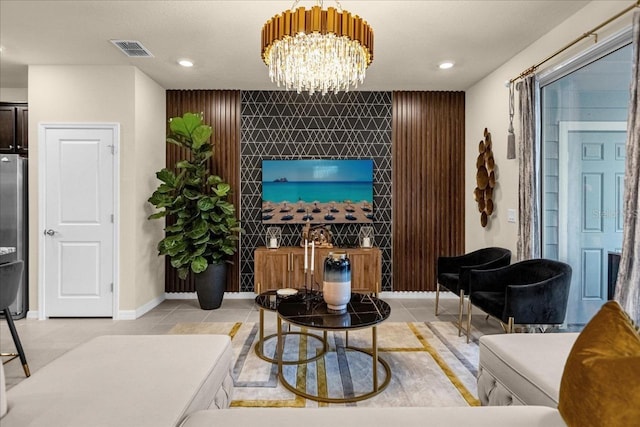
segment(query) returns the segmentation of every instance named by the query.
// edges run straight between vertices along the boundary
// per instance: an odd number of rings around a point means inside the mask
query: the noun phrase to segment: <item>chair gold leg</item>
[[[438,313],[439,301],[440,285],[438,281],[436,281],[436,289],[435,308],[435,314],[437,317]]]
[[[462,320],[464,308],[464,292],[462,289],[460,292],[459,308],[458,319],[458,326],[459,332],[458,336],[460,337],[462,332],[463,327],[462,326]]]
[[[30,377],[30,372],[24,351],[15,326],[10,310],[7,308],[2,310],[5,316],[6,322],[12,336],[17,352],[22,364],[26,377]]]
[[[471,324],[472,310],[472,306],[471,301],[469,296],[468,302],[467,317],[467,342],[468,344],[470,340],[471,330]]]
[[[508,322],[507,329],[507,333],[513,333],[514,331],[514,319],[513,317],[509,317]]]

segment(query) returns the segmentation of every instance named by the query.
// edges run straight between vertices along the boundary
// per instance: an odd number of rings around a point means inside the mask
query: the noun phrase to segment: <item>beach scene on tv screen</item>
[[[326,160],[262,160],[262,222],[268,224],[299,223],[372,223],[374,218],[373,203],[373,160]]]

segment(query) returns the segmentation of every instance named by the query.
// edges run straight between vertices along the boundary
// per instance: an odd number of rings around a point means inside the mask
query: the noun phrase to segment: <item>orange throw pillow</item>
[[[585,327],[578,337],[568,357],[561,380],[558,410],[569,427],[627,427],[640,424],[640,335],[630,319],[616,301],[608,301]]]

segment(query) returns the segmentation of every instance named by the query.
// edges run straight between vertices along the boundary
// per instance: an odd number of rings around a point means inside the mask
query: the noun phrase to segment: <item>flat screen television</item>
[[[320,224],[341,223],[372,223],[374,218],[373,203],[373,160],[336,160],[323,159],[319,160],[262,160],[262,222],[266,224],[302,223]]]

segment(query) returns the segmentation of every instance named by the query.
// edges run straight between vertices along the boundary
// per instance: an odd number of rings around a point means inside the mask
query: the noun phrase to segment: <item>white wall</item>
[[[72,123],[93,122],[114,122],[120,124],[120,204],[118,213],[120,224],[120,244],[119,311],[129,317],[147,302],[162,297],[164,283],[163,270],[158,260],[139,255],[142,250],[154,251],[155,245],[144,247],[139,243],[147,243],[161,232],[162,225],[141,224],[139,212],[144,209],[149,184],[139,185],[141,170],[145,171],[159,169],[164,166],[165,92],[162,88],[134,67],[130,66],[30,66],[29,71],[29,115],[30,160],[35,166],[39,160],[38,124],[60,122]],[[38,292],[39,226],[38,222],[39,198],[37,185],[30,185],[29,201],[30,205],[30,268],[29,310],[38,310]],[[29,178],[31,183],[38,183],[38,167],[30,167]],[[152,140],[158,140],[155,147],[151,144]]]
[[[508,125],[508,91],[504,82],[517,76],[522,72],[630,5],[630,1],[593,1],[568,19],[466,91],[466,124],[465,177],[466,188],[465,203],[465,252],[488,246],[501,246],[512,250],[515,258],[517,239],[517,223],[507,223],[507,208],[518,209],[518,160],[506,160],[506,144]],[[485,127],[491,132],[497,171],[497,187],[494,192],[495,209],[486,228],[481,228],[479,211],[473,197],[476,169],[475,163],[478,153],[478,142],[483,139],[483,131]],[[564,54],[543,66],[541,70],[554,66],[586,49],[592,45],[593,41],[585,40]],[[622,28],[631,24],[631,12],[624,16],[599,32],[599,40],[603,39]],[[518,100],[516,91],[515,97],[516,112],[514,124],[518,136],[517,119],[517,108]]]
[[[28,93],[27,88],[0,88],[0,102],[27,102],[28,97]]]
[[[138,311],[146,304],[164,295],[165,284],[164,269],[164,257],[159,257],[156,249],[158,241],[164,237],[164,220],[149,221],[147,218],[154,210],[147,200],[160,183],[155,176],[155,172],[166,166],[166,98],[165,91],[143,73],[136,68],[135,73],[135,150],[135,201],[130,207],[137,231],[135,244],[130,255],[135,259],[135,283],[149,285],[136,287],[135,305]]]

